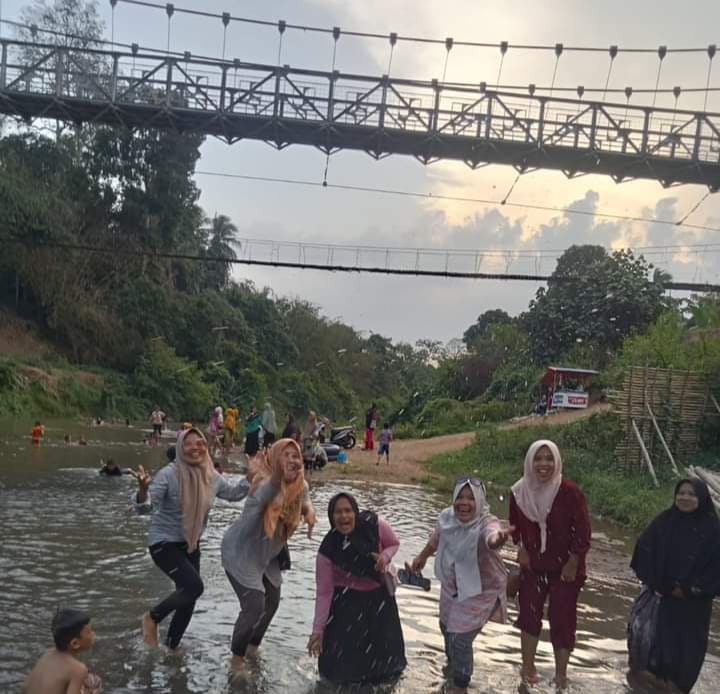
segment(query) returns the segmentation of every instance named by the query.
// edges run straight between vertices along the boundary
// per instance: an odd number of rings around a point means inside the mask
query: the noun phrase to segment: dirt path
[[[572,422],[587,418],[598,412],[609,410],[612,406],[608,403],[596,403],[588,408],[580,410],[568,410],[553,414],[546,417],[534,416],[519,418],[507,423],[499,425],[499,429],[504,430],[508,430],[530,426],[545,426],[550,427],[568,424]]]
[[[469,446],[474,437],[474,432],[435,437],[428,439],[420,439],[398,440],[391,445],[391,462],[389,466],[384,462],[377,466],[377,451],[363,451],[358,447],[348,452],[348,462],[344,464],[331,463],[321,472],[313,473],[314,479],[338,479],[365,480],[400,483],[416,483],[427,480],[430,476],[421,463],[436,454],[453,452]]]

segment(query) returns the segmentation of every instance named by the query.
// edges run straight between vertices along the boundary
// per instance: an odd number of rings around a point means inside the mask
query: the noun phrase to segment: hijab
[[[171,463],[177,475],[179,491],[180,509],[182,520],[183,535],[188,546],[188,553],[195,551],[205,526],[206,520],[214,498],[214,491],[213,484],[215,472],[211,458],[206,448],[204,460],[196,464],[190,463],[186,457],[183,448],[183,443],[188,434],[195,434],[205,442],[205,436],[195,427],[180,432],[177,441],[175,462]]]
[[[478,546],[485,523],[490,516],[489,508],[483,488],[479,485],[473,485],[466,481],[460,481],[455,486],[452,499],[454,504],[464,488],[468,486],[473,495],[476,506],[475,517],[464,523],[457,518],[453,505],[441,512],[438,523],[439,535],[439,543],[435,563],[435,575],[445,585],[454,578],[457,591],[458,600],[463,601],[482,593],[482,584],[478,560]]]
[[[274,538],[279,526],[281,539],[284,543],[295,531],[300,524],[305,487],[301,450],[298,444],[293,439],[283,438],[276,442],[269,450],[269,455],[260,457],[260,463],[251,483],[250,494],[253,495],[260,485],[272,479],[279,467],[283,466],[283,453],[288,446],[294,447],[300,456],[300,470],[296,479],[292,482],[287,482],[282,471],[280,475],[280,488],[273,499],[266,506],[263,517],[263,525],[266,536],[270,539]]]
[[[270,402],[266,402],[264,406],[264,410],[262,416],[262,425],[265,430],[269,432],[274,434],[277,429],[276,416],[273,408]]]
[[[547,541],[547,519],[562,482],[562,459],[557,445],[549,440],[539,440],[530,445],[525,457],[523,477],[513,485],[512,490],[516,503],[525,516],[539,525],[541,542],[540,555],[546,551]],[[546,481],[539,480],[533,466],[534,460],[537,453],[542,447],[546,447],[551,451],[555,464],[552,477]]]
[[[379,522],[377,514],[370,511],[360,511],[356,499],[348,493],[340,492],[330,499],[328,506],[328,513],[331,529],[326,535],[319,548],[319,552],[331,560],[334,565],[347,573],[355,576],[378,579],[379,575],[375,569],[375,561],[370,554],[379,552]],[[334,513],[337,502],[344,497],[350,504],[355,516],[355,527],[350,534],[344,535],[335,528],[334,519]]]
[[[683,479],[678,482],[675,488],[672,506],[657,516],[639,538],[633,554],[631,566],[640,580],[653,589],[665,594],[670,593],[676,583],[680,584],[686,594],[690,594],[692,587],[707,595],[720,595],[720,522],[707,486],[703,481],[695,479]],[[698,508],[692,512],[679,511],[675,503],[675,498],[681,486],[686,483],[691,484],[698,499]]]

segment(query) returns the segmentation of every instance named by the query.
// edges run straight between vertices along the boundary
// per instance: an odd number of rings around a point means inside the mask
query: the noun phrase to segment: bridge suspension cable
[[[447,45],[448,38],[419,37],[394,33],[384,33],[353,30],[342,30],[343,35],[364,38],[387,40],[392,36],[396,36],[396,41],[430,44]],[[170,6],[175,12],[223,20],[224,15],[204,10],[179,7],[173,3],[162,4],[144,0],[117,0],[124,4],[148,7],[166,12]],[[480,48],[500,48],[503,44],[516,50],[534,50],[556,52],[559,44],[546,45],[540,44],[511,44],[507,42],[483,42],[452,39],[453,45]],[[574,52],[588,52],[607,53],[614,48],[616,52],[625,53],[656,54],[659,48],[635,47],[627,47],[573,46],[563,46],[563,51]],[[286,29],[317,33],[332,34],[335,29],[333,28],[283,22]],[[279,22],[232,15],[229,16],[230,21],[273,27],[277,27]],[[707,53],[709,47],[697,47],[666,48],[666,53]]]
[[[707,106],[707,96],[720,92],[720,86],[710,86],[712,58],[709,62],[709,68],[705,86],[683,87],[679,86],[667,87],[617,87],[580,85],[574,86],[539,85],[534,83],[524,84],[505,84],[500,82],[504,54],[501,55],[501,63],[495,83],[481,82],[483,88],[490,90],[537,93],[553,93],[576,94],[580,99],[586,94],[602,94],[604,99],[607,94],[627,95],[629,90],[630,95],[674,95],[678,90],[684,94],[705,94],[704,111]],[[189,57],[205,61],[221,63],[235,63],[231,60],[221,57],[181,51],[176,51],[134,43],[119,42],[114,39],[114,20],[110,39],[94,38],[28,24],[0,17],[0,23],[29,32],[33,36],[40,34],[92,43],[102,46],[109,46],[113,51],[119,48],[137,53],[141,52],[172,56],[184,60]],[[478,84],[473,82],[441,81],[445,88],[477,89]],[[281,33],[278,53],[277,66],[281,64],[282,44],[282,33]],[[197,68],[193,71],[198,74],[215,74],[211,71]],[[387,69],[389,74],[392,61],[392,55]],[[143,63],[138,63],[138,67],[143,67]]]
[[[696,224],[690,224],[685,221],[708,196],[703,197],[680,221],[612,213],[599,210],[585,210],[568,207],[560,207],[530,203],[503,201],[494,199],[440,194],[370,186],[334,183],[328,182],[326,186],[322,182],[306,179],[296,179],[204,170],[195,170],[196,175],[301,186],[342,190],[346,191],[390,195],[433,200],[512,207],[523,209],[609,219],[621,221],[663,225],[703,231],[720,232],[720,227],[716,227]]]

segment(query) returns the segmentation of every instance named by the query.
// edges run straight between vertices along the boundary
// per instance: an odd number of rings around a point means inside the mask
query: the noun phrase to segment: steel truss
[[[482,83],[478,87],[291,68],[232,61],[216,61],[167,55],[71,48],[3,39],[0,43],[0,113],[26,120],[53,119],[77,124],[96,123],[131,128],[167,128],[211,134],[231,144],[243,139],[263,140],[280,149],[292,144],[313,145],[329,155],[341,149],[363,150],[378,160],[390,154],[409,154],[425,164],[442,159],[461,160],[473,169],[490,164],[506,164],[523,173],[538,169],[558,169],[570,178],[590,173],[609,175],[617,182],[639,178],[656,180],[666,187],[684,183],[704,184],[713,192],[720,188],[720,114],[686,111],[486,90]]]

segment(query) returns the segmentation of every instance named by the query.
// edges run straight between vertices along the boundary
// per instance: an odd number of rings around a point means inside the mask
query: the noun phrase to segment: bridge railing
[[[446,141],[501,142],[530,151],[550,146],[592,152],[611,152],[641,158],[656,158],[717,164],[720,160],[720,115],[653,107],[558,98],[545,95],[497,92],[478,86],[407,80],[253,64],[236,61],[214,61],[185,56],[69,48],[3,39],[0,43],[0,102],[5,99],[4,113],[10,110],[13,94],[45,96],[68,105],[77,99],[112,106],[160,107],[195,112],[214,112],[222,118],[242,117],[315,124],[330,128],[349,127],[369,130],[382,137],[403,134],[427,134],[428,150],[439,137]]]

